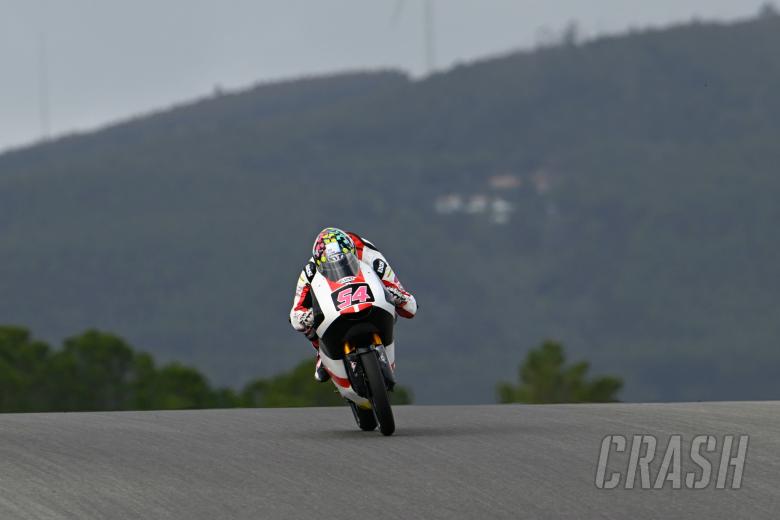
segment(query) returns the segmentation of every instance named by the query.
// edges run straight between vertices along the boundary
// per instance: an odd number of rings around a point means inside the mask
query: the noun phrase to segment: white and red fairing
[[[311,288],[323,314],[324,318],[316,330],[317,336],[322,337],[331,325],[339,316],[358,312],[373,306],[381,308],[395,317],[397,308],[386,297],[383,283],[371,267],[361,260],[359,264],[360,270],[356,277],[350,277],[334,282],[329,280],[318,272],[311,281]],[[336,360],[329,358],[322,348],[319,353],[323,365],[330,375],[336,387],[342,396],[354,402],[364,408],[371,408],[370,402],[356,393],[352,388],[342,359]],[[389,363],[394,370],[394,344],[384,345]],[[352,290],[356,284],[367,284],[374,301],[367,301],[367,291],[362,291],[359,286],[357,290]]]

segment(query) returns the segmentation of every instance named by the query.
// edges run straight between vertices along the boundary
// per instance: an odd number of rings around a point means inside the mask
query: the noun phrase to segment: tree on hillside
[[[304,360],[290,371],[268,379],[258,379],[246,385],[241,396],[243,405],[249,407],[278,407],[301,406],[344,406],[344,401],[331,383],[324,384],[316,382],[312,377],[313,365],[310,360]],[[398,385],[390,395],[391,404],[411,404],[411,394],[409,390]]]
[[[135,360],[136,355],[132,348],[120,338],[111,334],[94,330],[90,330],[80,335],[66,339],[62,350],[55,352],[48,363],[44,385],[49,388],[53,409],[60,411],[75,410],[117,410],[132,409],[137,407],[134,397],[137,377]]]
[[[617,402],[617,394],[624,384],[620,378],[609,376],[586,379],[586,375],[589,369],[589,363],[584,361],[565,367],[565,356],[562,344],[552,341],[546,341],[539,348],[529,351],[519,370],[519,384],[499,383],[497,387],[499,403],[572,403],[595,402]]]
[[[0,412],[19,412],[39,408],[45,399],[41,388],[44,378],[46,363],[50,353],[49,347],[44,343],[32,339],[29,331],[21,327],[3,326],[0,329]]]
[[[52,350],[47,344],[33,339],[27,328],[0,325],[0,412],[151,410],[250,407],[329,406],[343,405],[344,401],[330,384],[316,383],[312,377],[312,362],[308,360],[300,363],[290,371],[267,379],[256,379],[245,386],[240,394],[229,388],[213,388],[206,377],[197,369],[174,362],[157,368],[151,355],[135,350],[121,338],[110,333],[93,330],[66,339],[61,350]],[[397,386],[390,398],[395,405],[411,403],[411,391]]]
[[[62,350],[53,350],[41,341],[33,340],[29,331],[21,327],[3,326],[0,330],[0,412],[85,411],[221,408],[235,407],[241,404],[235,392],[228,388],[212,388],[205,376],[193,368],[174,363],[157,368],[150,354],[136,351],[121,338],[106,332],[91,330],[65,340]]]
[[[108,333],[92,330],[66,340],[63,349],[52,356],[48,377],[52,387],[51,402],[55,410],[153,410],[235,407],[239,405],[236,393],[229,389],[213,389],[203,374],[196,369],[175,362],[157,368],[152,357],[148,353],[137,352],[120,338]]]

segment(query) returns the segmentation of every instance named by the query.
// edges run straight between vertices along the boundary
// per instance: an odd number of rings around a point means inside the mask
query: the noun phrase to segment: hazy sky
[[[19,0],[0,0],[0,150],[33,141],[42,136],[41,99],[48,99],[50,130],[55,136],[77,129],[89,129],[115,120],[209,93],[218,85],[231,90],[265,80],[368,67],[398,67],[418,75],[424,72],[423,35],[423,0]],[[695,17],[724,20],[754,15],[765,0],[434,0],[436,56],[438,69],[513,49],[532,47],[545,32],[559,30],[573,19],[578,22],[585,36],[622,31],[629,27],[658,26]],[[48,78],[48,96],[40,96],[44,68]]]

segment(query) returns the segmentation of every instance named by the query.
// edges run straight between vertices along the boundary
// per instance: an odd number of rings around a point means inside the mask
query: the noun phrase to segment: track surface
[[[515,518],[751,518],[778,518],[780,507],[780,403],[648,404],[529,406],[397,407],[398,434],[389,438],[354,430],[348,408],[1,415],[0,420],[0,519],[156,519],[382,518],[470,519]],[[714,482],[705,490],[600,490],[593,485],[600,445],[606,434],[681,434],[689,443],[694,434],[749,434],[750,440],[741,489],[714,490]]]

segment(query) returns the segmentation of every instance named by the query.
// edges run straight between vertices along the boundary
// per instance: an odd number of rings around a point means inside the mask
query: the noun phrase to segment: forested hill
[[[24,324],[54,340],[92,326],[110,330],[160,357],[193,363],[220,384],[234,384],[287,369],[313,352],[286,324],[293,288],[316,231],[329,224],[363,233],[385,251],[405,284],[419,297],[420,317],[398,323],[399,379],[414,390],[417,402],[490,402],[498,379],[512,379],[524,352],[546,337],[563,341],[573,358],[592,359],[594,371],[625,377],[625,400],[779,398],[780,278],[780,17],[768,12],[758,18],[728,25],[700,23],[544,48],[467,65],[415,82],[397,72],[367,72],[264,85],[246,91],[215,96],[81,136],[0,155],[0,322]]]

